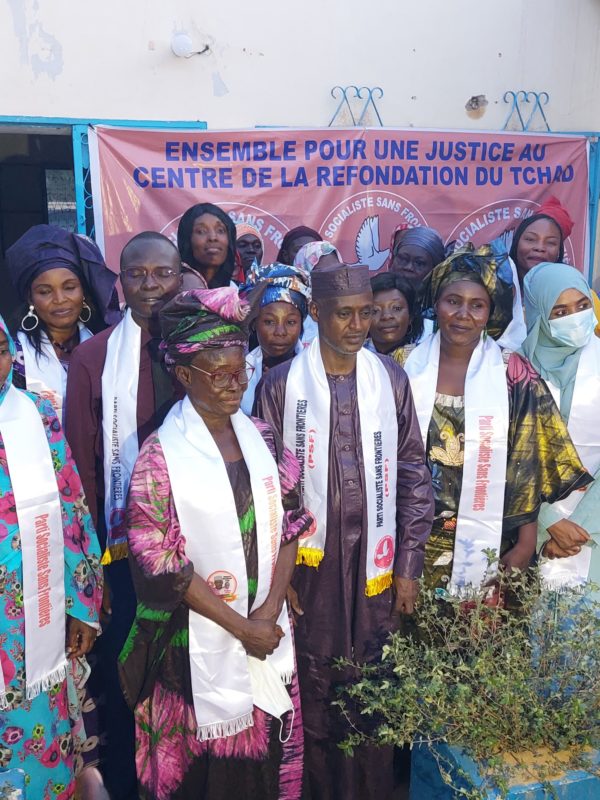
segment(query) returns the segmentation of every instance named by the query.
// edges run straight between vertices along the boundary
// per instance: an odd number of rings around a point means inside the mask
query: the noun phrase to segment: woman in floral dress
[[[96,635],[102,591],[99,547],[78,474],[54,410],[49,402],[12,387],[12,367],[16,348],[0,316],[0,723],[0,770],[20,769],[25,773],[26,797],[35,800],[67,800],[75,792],[72,723],[69,712],[69,697],[73,698],[73,676],[82,673],[80,660],[91,647]],[[21,501],[15,478],[35,474],[35,454],[47,455],[48,469],[54,472],[57,487],[51,487],[56,499],[56,527],[63,550],[62,554],[51,546],[52,522],[46,527],[35,517],[35,527],[29,526],[26,504]],[[64,580],[51,588],[53,601],[50,610],[42,604],[42,580],[46,571],[57,567],[59,576],[64,571]],[[50,648],[43,647],[46,625],[59,653],[56,667],[34,680]],[[34,441],[35,451],[31,451],[32,428],[21,414],[11,417],[8,407],[25,408],[37,424],[32,429],[41,435]],[[19,440],[19,433],[25,438],[20,454],[9,444]],[[32,565],[30,542],[33,537],[37,563]],[[64,606],[66,618],[61,613],[58,621],[52,609]],[[27,590],[38,579],[37,591]],[[47,498],[39,498],[40,508]]]

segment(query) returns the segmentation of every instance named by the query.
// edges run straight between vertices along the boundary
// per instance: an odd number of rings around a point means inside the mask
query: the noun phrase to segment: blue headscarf
[[[560,411],[564,420],[568,421],[572,400],[576,374],[582,348],[575,348],[558,342],[552,337],[549,322],[551,311],[562,292],[568,289],[575,289],[588,297],[593,306],[591,289],[581,273],[576,268],[560,263],[542,262],[526,273],[524,281],[524,300],[528,334],[519,351],[525,355],[542,377],[561,389]]]
[[[420,247],[429,253],[432,258],[434,267],[445,259],[445,247],[442,239],[439,233],[433,228],[423,226],[413,227],[397,233],[397,247],[401,247],[407,245]]]
[[[28,295],[32,282],[41,274],[53,268],[66,268],[77,276],[91,294],[89,299],[96,308],[103,322],[107,325],[117,324],[121,318],[116,288],[117,274],[107,267],[101,252],[95,242],[89,238],[52,225],[40,224],[32,227],[17,240],[6,252],[6,261],[11,280],[21,300],[29,302]]]
[[[306,271],[300,267],[287,265],[276,262],[272,264],[261,266],[254,264],[247,276],[246,284],[240,287],[240,293],[244,294],[258,286],[265,287],[258,306],[261,308],[275,302],[287,302],[297,308],[304,321],[308,312],[308,302],[311,296],[310,279]]]

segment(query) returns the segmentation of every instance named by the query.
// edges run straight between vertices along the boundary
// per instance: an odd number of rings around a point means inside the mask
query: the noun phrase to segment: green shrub
[[[540,591],[536,574],[515,573],[498,577],[503,604],[491,605],[485,589],[461,600],[440,592],[421,590],[417,613],[387,640],[380,662],[353,666],[357,671],[357,681],[344,687],[337,702],[348,719],[350,732],[342,747],[349,752],[364,741],[395,746],[443,743],[457,747],[480,764],[489,784],[505,797],[512,774],[521,762],[519,753],[547,748],[553,751],[571,750],[566,767],[594,769],[586,757],[586,750],[600,746],[600,605],[590,594],[571,591],[561,593]],[[363,725],[348,711],[348,698],[366,718]],[[454,786],[452,776],[441,762],[439,766],[446,782]],[[517,756],[510,767],[502,754]],[[483,797],[482,789],[473,790],[468,797]]]

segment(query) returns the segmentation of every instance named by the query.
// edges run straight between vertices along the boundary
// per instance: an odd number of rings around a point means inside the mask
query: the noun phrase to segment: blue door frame
[[[63,128],[71,128],[73,145],[74,169],[77,218],[77,228],[80,233],[93,234],[91,219],[92,202],[89,175],[90,171],[87,128],[91,124],[108,125],[127,128],[139,128],[146,129],[167,128],[185,130],[207,130],[207,123],[202,121],[128,120],[95,118],[89,119],[54,117],[0,116],[0,126],[18,127]],[[589,268],[587,277],[591,281],[594,277],[594,261],[598,228],[598,215],[600,208],[600,132],[583,132],[575,134],[587,137],[589,144]]]
[[[79,233],[93,235],[92,200],[90,181],[90,164],[88,142],[88,126],[93,124],[129,128],[206,130],[207,124],[203,121],[126,120],[95,118],[89,119],[54,117],[0,116],[0,126],[36,128],[70,128],[72,137],[77,227]]]

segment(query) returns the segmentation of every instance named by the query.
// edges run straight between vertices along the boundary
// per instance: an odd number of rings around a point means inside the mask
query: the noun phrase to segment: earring
[[[24,316],[21,322],[21,327],[23,331],[28,332],[32,332],[38,327],[39,323],[39,319],[34,309],[34,305],[32,303],[29,307],[28,313]],[[28,323],[29,327],[27,327],[26,322],[28,319],[33,320],[33,324]]]
[[[82,307],[82,311],[79,316],[79,320],[84,324],[90,321],[91,317],[92,317],[92,313],[91,309],[88,304],[84,300]],[[87,311],[87,316],[84,318],[82,315],[84,311]]]

